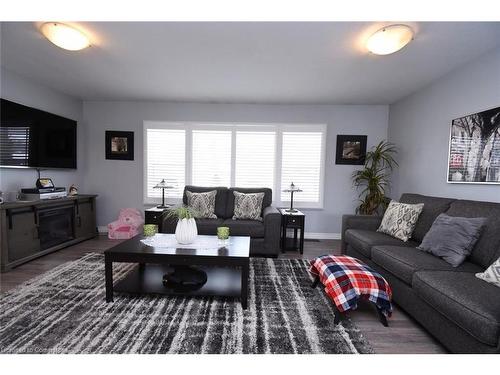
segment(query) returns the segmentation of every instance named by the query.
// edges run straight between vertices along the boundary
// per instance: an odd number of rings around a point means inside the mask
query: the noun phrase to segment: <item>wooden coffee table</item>
[[[197,236],[207,243],[212,243],[217,246],[200,248],[172,247],[158,247],[145,245],[140,240],[146,237],[139,235],[103,252],[105,257],[106,301],[112,303],[114,291],[128,293],[149,293],[173,295],[208,296],[219,296],[240,298],[243,309],[247,308],[248,293],[249,259],[250,237],[232,236],[224,246],[219,245],[215,236]],[[196,266],[207,274],[207,282],[197,290],[183,287],[165,286],[162,282],[163,276],[170,271],[172,266]],[[125,277],[114,284],[113,279],[113,262],[137,263],[137,267],[128,273]],[[171,236],[175,238],[173,234],[164,236]]]

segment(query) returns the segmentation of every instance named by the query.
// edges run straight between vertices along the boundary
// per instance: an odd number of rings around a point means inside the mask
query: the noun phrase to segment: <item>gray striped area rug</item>
[[[307,262],[302,260],[252,258],[250,270],[249,305],[247,310],[242,310],[239,301],[206,297],[202,298],[117,294],[113,303],[105,303],[104,276],[104,259],[102,255],[91,253],[78,260],[64,264],[2,295],[0,317],[0,353],[369,353],[373,350],[352,322],[346,318],[340,325],[334,326],[332,305],[320,288],[312,289]],[[126,264],[114,264],[115,278],[123,277],[134,266]]]

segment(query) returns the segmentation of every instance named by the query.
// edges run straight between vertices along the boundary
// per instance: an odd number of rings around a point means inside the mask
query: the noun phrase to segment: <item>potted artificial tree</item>
[[[398,165],[394,158],[397,152],[395,145],[386,141],[381,141],[378,145],[374,146],[366,155],[363,169],[354,172],[352,176],[354,186],[359,189],[362,189],[359,195],[360,203],[356,210],[356,214],[371,215],[381,214],[387,207],[390,201],[386,195],[386,191],[390,183],[390,176],[395,166]]]

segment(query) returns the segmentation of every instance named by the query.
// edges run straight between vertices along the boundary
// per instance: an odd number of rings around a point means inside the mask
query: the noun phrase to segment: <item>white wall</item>
[[[82,183],[83,165],[84,161],[85,145],[81,120],[82,118],[82,101],[80,100],[59,92],[18,75],[11,71],[7,70],[2,67],[0,77],[0,96],[5,99],[72,119],[77,121],[77,137],[78,141],[77,150],[77,170],[48,170],[42,171],[42,176],[52,177],[56,186],[63,186],[67,188],[73,183],[80,187]],[[37,172],[33,169],[14,169],[0,168],[0,190],[4,192],[14,192],[23,187],[34,187],[37,176]]]
[[[353,106],[341,105],[272,105],[226,104],[172,103],[150,102],[102,102],[84,101],[84,128],[88,147],[85,166],[85,191],[99,194],[97,207],[98,225],[102,226],[116,218],[119,209],[123,207],[132,207],[143,208],[143,121],[189,121],[271,123],[316,123],[328,125],[325,174],[326,180],[324,210],[306,210],[306,231],[316,233],[340,233],[342,213],[353,213],[357,198],[357,194],[352,188],[350,176],[357,166],[335,165],[335,147],[337,134],[368,134],[368,148],[387,137],[388,106],[380,105]],[[135,131],[135,161],[105,160],[105,130]]]
[[[500,202],[500,185],[458,184],[450,184],[446,183],[450,128],[452,120],[461,116],[500,106],[500,49],[495,50],[448,74],[427,87],[410,96],[405,98],[390,106],[388,136],[400,149],[398,159],[400,166],[393,176],[393,196],[397,197],[404,192],[413,192],[431,195]]]

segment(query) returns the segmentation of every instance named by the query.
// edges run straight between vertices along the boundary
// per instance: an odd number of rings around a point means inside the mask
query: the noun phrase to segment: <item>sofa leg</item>
[[[334,325],[338,325],[343,317],[343,315],[338,309],[334,303],[333,302],[334,316]]]
[[[379,321],[381,322],[383,326],[388,327],[388,324],[387,317],[385,316],[380,308],[376,306],[376,309],[379,317]]]
[[[316,276],[311,286],[312,288],[316,288],[319,283],[320,279],[319,276]]]

